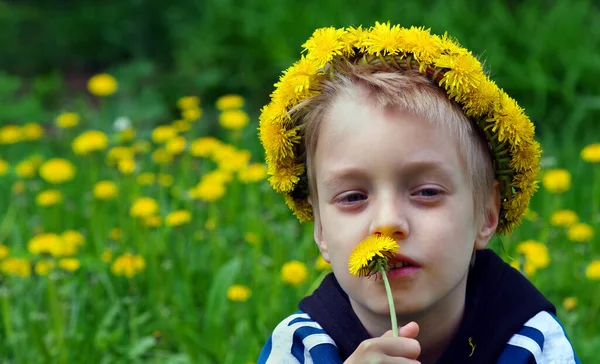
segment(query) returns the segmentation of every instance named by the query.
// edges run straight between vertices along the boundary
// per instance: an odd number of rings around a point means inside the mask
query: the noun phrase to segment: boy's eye
[[[350,193],[340,196],[339,201],[343,203],[350,203],[362,201],[366,199],[367,198],[364,194],[355,192],[351,193]]]
[[[439,190],[431,188],[426,188],[424,189],[420,190],[416,193],[420,196],[427,197],[433,197],[437,196],[440,192]]]

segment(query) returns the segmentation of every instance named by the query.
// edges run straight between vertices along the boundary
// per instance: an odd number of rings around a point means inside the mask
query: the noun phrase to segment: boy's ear
[[[485,203],[484,208],[484,214],[481,225],[479,228],[475,242],[475,249],[480,250],[486,248],[494,234],[498,225],[501,206],[499,186],[499,182],[496,180],[493,185],[492,192]]]
[[[313,203],[311,196],[309,196],[308,199],[309,204],[312,206],[314,221],[314,239],[321,253],[323,258],[326,262],[330,262],[327,246],[323,239],[322,228],[320,217],[318,209],[318,204]]]

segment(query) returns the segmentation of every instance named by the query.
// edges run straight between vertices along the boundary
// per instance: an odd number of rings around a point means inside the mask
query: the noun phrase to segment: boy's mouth
[[[413,260],[412,259],[401,254],[396,254],[396,256],[389,261],[389,265],[391,269],[399,269],[409,267],[420,267],[418,263],[417,263]]]

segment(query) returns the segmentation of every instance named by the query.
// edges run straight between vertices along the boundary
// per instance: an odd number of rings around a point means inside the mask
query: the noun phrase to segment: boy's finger
[[[406,325],[399,328],[399,336],[409,338],[416,338],[419,332],[419,327],[417,323],[415,322],[411,322]]]

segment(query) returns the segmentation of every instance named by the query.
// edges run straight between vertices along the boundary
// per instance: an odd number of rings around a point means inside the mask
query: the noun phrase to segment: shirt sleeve
[[[541,311],[524,324],[524,326],[514,335],[510,339],[498,362],[499,364],[520,363],[551,364],[549,363],[581,364],[578,359],[562,325],[554,315],[545,311]]]
[[[321,363],[328,364],[337,364],[342,363],[335,343],[319,324],[314,321],[305,313],[300,311],[288,317],[277,326],[269,338],[262,350],[258,360],[257,364],[294,364],[298,363],[303,364]]]

